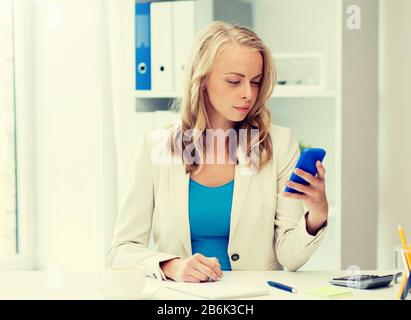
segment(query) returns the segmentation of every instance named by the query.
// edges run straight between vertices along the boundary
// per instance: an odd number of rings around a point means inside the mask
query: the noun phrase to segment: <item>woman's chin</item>
[[[246,118],[247,114],[235,114],[231,116],[229,120],[233,122],[240,122],[244,120]]]

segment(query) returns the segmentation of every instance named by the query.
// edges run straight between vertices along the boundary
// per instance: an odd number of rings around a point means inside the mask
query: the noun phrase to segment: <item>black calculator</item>
[[[329,282],[334,285],[342,286],[360,289],[368,289],[388,286],[392,282],[394,275],[390,274],[381,276],[377,275],[353,275],[336,278],[334,278]],[[398,277],[400,274],[395,276]]]

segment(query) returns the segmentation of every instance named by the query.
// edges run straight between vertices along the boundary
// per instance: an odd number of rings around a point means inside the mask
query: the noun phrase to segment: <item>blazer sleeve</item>
[[[292,135],[290,128],[285,128],[277,146],[278,157],[277,168],[277,202],[275,216],[275,247],[276,253],[279,263],[289,271],[295,271],[305,264],[317,248],[325,233],[326,225],[313,236],[308,233],[306,227],[306,214],[308,213],[305,209],[302,200],[287,198],[282,195],[285,187],[285,183],[290,177],[294,169],[300,155],[300,151],[298,143]]]
[[[154,204],[154,188],[152,174],[152,165],[150,155],[147,146],[147,135],[143,134],[140,139],[127,180],[126,191],[121,204],[119,213],[116,219],[112,242],[107,252],[106,259],[107,266],[128,265],[143,265],[145,269],[146,275],[160,279],[166,279],[160,267],[160,262],[179,257],[171,254],[155,251],[148,248],[151,233]]]

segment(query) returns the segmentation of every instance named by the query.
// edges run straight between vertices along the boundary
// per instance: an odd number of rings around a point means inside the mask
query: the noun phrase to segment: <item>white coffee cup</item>
[[[140,293],[143,291],[145,284],[145,271],[143,266],[135,265],[130,266],[113,266],[108,268],[100,273],[100,284],[105,290],[115,294],[128,295],[135,295]]]

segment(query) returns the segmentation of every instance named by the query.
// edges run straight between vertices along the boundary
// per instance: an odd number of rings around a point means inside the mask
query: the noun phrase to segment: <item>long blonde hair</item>
[[[215,63],[218,54],[229,45],[237,44],[257,50],[261,53],[263,60],[263,74],[261,80],[257,99],[245,119],[240,122],[236,123],[235,129],[238,134],[239,129],[246,129],[249,143],[251,129],[258,129],[259,134],[258,139],[253,145],[247,144],[247,150],[243,152],[249,156],[253,148],[259,147],[259,169],[272,158],[272,144],[269,134],[271,122],[271,113],[265,102],[271,97],[276,81],[276,74],[270,51],[256,34],[251,30],[243,26],[231,24],[219,21],[214,21],[207,26],[198,34],[190,56],[189,63],[187,64],[185,82],[182,98],[174,102],[172,109],[180,109],[181,115],[181,123],[178,127],[174,127],[169,146],[172,154],[181,156],[187,172],[198,173],[204,164],[204,158],[200,155],[201,159],[200,163],[187,163],[184,159],[183,153],[187,144],[183,143],[181,148],[176,147],[185,131],[191,129],[203,134],[195,137],[194,135],[191,142],[197,150],[201,144],[203,136],[210,125],[206,110],[204,92],[202,88]]]

